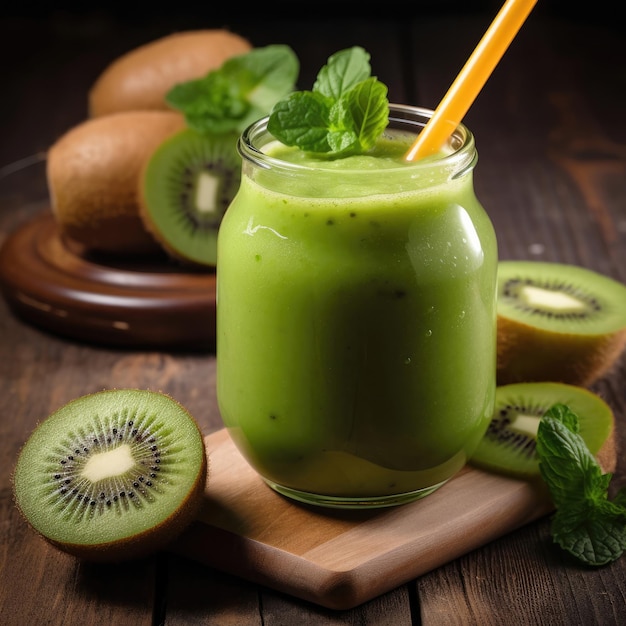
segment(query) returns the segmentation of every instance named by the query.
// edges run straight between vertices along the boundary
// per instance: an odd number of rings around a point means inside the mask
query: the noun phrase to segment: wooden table
[[[499,624],[626,624],[626,557],[601,569],[588,569],[570,560],[551,542],[548,518],[543,518],[355,608],[342,611],[326,609],[167,552],[123,566],[85,565],[47,546],[24,525],[12,503],[10,473],[19,448],[36,423],[66,401],[103,388],[134,386],[164,390],[188,406],[207,435],[221,428],[215,393],[214,353],[96,346],[53,335],[20,319],[0,299],[0,622],[3,626],[183,624]],[[476,172],[476,190],[496,227],[502,259],[532,259],[580,264],[626,283],[626,39],[612,18],[560,15],[540,7],[534,12],[465,119],[477,138],[480,159]],[[85,118],[87,89],[105,65],[126,50],[174,30],[227,25],[257,44],[288,43],[302,61],[301,87],[310,88],[317,69],[337,50],[359,43],[371,52],[374,72],[389,86],[391,101],[434,107],[495,13],[455,14],[433,11],[422,14],[408,2],[397,17],[353,11],[352,17],[294,19],[290,14],[246,19],[234,12],[158,15],[145,12],[124,20],[122,5],[116,11],[44,12],[37,16],[5,17],[0,23],[2,70],[2,138],[0,142],[0,242],[48,205],[43,161],[47,147],[63,132]],[[615,410],[620,450],[626,445],[626,360],[622,359],[612,373],[592,386]],[[626,464],[620,456],[613,487],[626,485]]]

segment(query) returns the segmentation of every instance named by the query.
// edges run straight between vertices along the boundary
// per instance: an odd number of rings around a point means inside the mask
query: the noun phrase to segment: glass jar
[[[497,247],[493,226],[474,193],[473,172],[477,159],[473,134],[460,124],[440,154],[410,163],[401,158],[433,112],[423,108],[390,105],[390,124],[378,147],[369,155],[334,160],[319,158],[279,145],[267,130],[267,117],[246,129],[239,142],[242,165],[242,185],[223,219],[218,238],[217,285],[217,390],[220,413],[238,450],[274,490],[301,502],[341,508],[381,507],[404,503],[425,496],[454,476],[472,455],[492,416],[495,388]]]

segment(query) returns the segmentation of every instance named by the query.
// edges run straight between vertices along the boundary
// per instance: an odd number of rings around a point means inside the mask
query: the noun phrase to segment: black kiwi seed
[[[508,405],[496,412],[490,423],[485,436],[503,445],[510,445],[516,448],[516,454],[531,458],[535,454],[536,444],[536,440],[523,434],[515,432],[509,429],[518,415],[533,415],[539,419],[546,409],[525,409],[524,407]]]

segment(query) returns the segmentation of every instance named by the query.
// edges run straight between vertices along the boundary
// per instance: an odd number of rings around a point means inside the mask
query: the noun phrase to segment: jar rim
[[[446,144],[450,151],[431,159],[420,159],[410,163],[403,163],[386,170],[390,174],[398,170],[407,171],[407,169],[417,172],[435,168],[443,168],[448,170],[453,178],[459,177],[473,169],[477,161],[477,153],[473,134],[464,123],[456,124]],[[267,128],[270,116],[266,116],[249,125],[241,135],[238,142],[238,149],[241,156],[261,168],[284,169],[297,173],[313,169],[307,165],[286,161],[263,152],[262,147],[276,141]],[[422,129],[435,112],[430,109],[411,105],[389,104],[389,128],[396,128],[400,125],[412,129]],[[355,175],[365,172],[371,173],[370,170],[352,169],[351,174]],[[319,172],[325,170],[323,164],[316,163],[315,170]],[[265,143],[259,143],[264,139]]]

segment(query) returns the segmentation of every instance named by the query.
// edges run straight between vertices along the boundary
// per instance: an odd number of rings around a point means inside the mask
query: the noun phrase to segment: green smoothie
[[[224,217],[218,238],[217,311],[217,386],[219,406],[225,424],[242,454],[271,486],[297,499],[335,506],[384,505],[406,501],[431,492],[457,472],[472,453],[490,421],[495,391],[495,307],[497,252],[493,227],[474,193],[472,172],[476,157],[472,135],[461,127],[456,147],[429,160],[408,164],[401,159],[413,137],[391,127],[371,154],[327,161],[272,142],[260,131],[247,140],[257,147],[247,155],[243,144],[244,167],[240,190]]]

